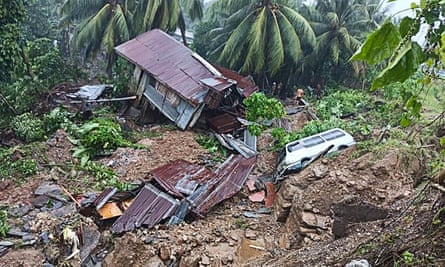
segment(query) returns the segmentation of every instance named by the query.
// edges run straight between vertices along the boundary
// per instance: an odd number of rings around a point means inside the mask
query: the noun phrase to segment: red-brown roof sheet
[[[240,155],[236,155],[232,154],[218,169],[216,173],[217,175],[213,181],[217,183],[208,186],[206,191],[198,198],[193,200],[194,208],[193,210],[196,215],[202,216],[208,213],[211,208],[226,199],[231,197],[241,190],[256,162],[256,157],[252,157],[247,159]]]
[[[127,210],[112,224],[111,231],[114,233],[122,233],[127,231],[131,231],[142,226],[146,226],[151,228],[162,220],[167,218],[174,214],[179,205],[179,201],[175,199],[167,194],[162,192],[152,185],[147,183],[141,190]]]
[[[216,175],[211,171],[206,168],[206,167],[191,163],[181,159],[178,159],[167,164],[159,167],[150,171],[152,175],[154,180],[165,190],[169,193],[175,196],[182,198],[184,197],[183,193],[188,195],[192,193],[196,187],[213,178]]]
[[[244,96],[247,97],[260,89],[258,87],[250,76],[243,76],[238,73],[234,71],[218,65],[213,65],[223,76],[232,80],[236,80],[238,88],[242,89],[243,91]]]
[[[133,39],[122,44],[115,48],[117,53],[145,71],[153,75],[156,79],[176,92],[190,102],[195,104],[200,103],[207,90],[200,82],[201,79],[210,78],[214,76],[206,67],[193,57],[193,51],[188,48],[161,30],[155,29],[142,34]]]

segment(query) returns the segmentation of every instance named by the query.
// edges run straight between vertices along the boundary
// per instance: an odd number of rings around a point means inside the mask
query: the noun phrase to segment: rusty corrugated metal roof
[[[168,218],[175,212],[179,205],[179,201],[159,190],[151,184],[146,184],[142,189],[129,207],[122,216],[117,219],[112,225],[111,230],[114,233],[122,233],[127,231],[131,231],[142,226],[146,226],[151,228],[162,220]]]
[[[206,167],[191,163],[181,159],[178,159],[167,164],[159,167],[150,171],[155,181],[165,190],[169,193],[173,195],[182,198],[185,196],[182,194],[190,195],[198,186],[211,179],[216,175],[213,172],[207,169]]]
[[[223,113],[213,117],[208,117],[207,116],[206,121],[209,127],[218,133],[229,133],[235,130],[240,129],[242,125],[241,124],[237,119],[236,117],[232,115],[227,113]]]
[[[216,176],[200,194],[189,200],[193,206],[193,211],[196,215],[201,216],[205,215],[214,206],[226,199],[231,197],[241,190],[256,162],[256,157],[254,157],[247,159],[240,155],[235,155],[233,154],[217,169]]]
[[[142,34],[133,39],[122,44],[115,48],[117,53],[131,62],[139,66],[143,70],[153,75],[156,79],[176,92],[190,102],[196,104],[202,102],[202,96],[206,93],[207,89],[200,83],[200,79],[211,78],[215,75],[193,56],[193,51],[188,48],[161,30],[155,29]]]
[[[228,78],[237,82],[237,87],[243,90],[243,95],[246,97],[250,96],[250,95],[259,90],[259,88],[258,87],[250,76],[243,76],[234,71],[218,65],[214,65],[214,66],[224,77]]]
[[[221,92],[231,87],[234,83],[225,78],[221,77],[215,77],[213,78],[209,78],[201,79],[201,83],[210,88],[218,92]]]

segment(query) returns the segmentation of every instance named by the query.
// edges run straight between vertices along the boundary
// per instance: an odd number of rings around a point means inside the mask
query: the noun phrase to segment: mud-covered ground
[[[366,259],[374,266],[395,264],[387,259],[390,255],[407,250],[419,258],[430,258],[431,265],[440,266],[442,240],[430,239],[439,245],[424,244],[424,250],[414,251],[403,241],[421,240],[416,238],[432,232],[427,229],[430,216],[443,206],[441,192],[424,184],[418,185],[422,162],[413,155],[408,155],[402,150],[387,151],[379,154],[367,154],[357,158],[352,148],[339,156],[317,161],[300,173],[291,175],[277,187],[277,195],[273,208],[269,211],[264,209],[264,203],[254,203],[248,199],[250,193],[247,187],[232,198],[215,207],[205,218],[186,222],[178,226],[170,227],[160,224],[153,229],[140,229],[118,236],[111,235],[107,228],[99,229],[92,219],[81,216],[68,195],[84,194],[95,190],[94,185],[84,174],[70,167],[72,146],[63,131],[58,131],[44,146],[37,158],[46,159],[39,173],[20,184],[4,181],[0,183],[0,206],[7,207],[12,231],[0,241],[0,266],[79,266],[82,259],[86,266],[301,266],[341,266],[353,259]],[[216,167],[218,162],[213,161],[213,156],[195,141],[198,131],[180,131],[168,126],[155,126],[150,128],[133,128],[145,136],[139,142],[147,149],[119,148],[110,156],[99,160],[114,169],[122,181],[143,180],[150,170],[176,159],[184,159],[191,162]],[[259,153],[258,161],[251,175],[259,177],[270,175],[275,164],[276,153],[272,149],[272,139],[267,134],[258,141]],[[42,204],[40,198],[34,192],[46,182],[62,187],[64,200],[50,200]],[[63,240],[62,229],[71,229],[75,232],[82,233],[80,243],[81,252],[70,259],[66,260],[72,251],[72,245]],[[290,117],[293,128],[299,128],[306,119],[297,114]],[[358,203],[358,211],[350,218],[345,210]],[[363,214],[370,213],[384,214],[370,220],[362,220]],[[430,224],[431,231],[437,229],[437,225]]]

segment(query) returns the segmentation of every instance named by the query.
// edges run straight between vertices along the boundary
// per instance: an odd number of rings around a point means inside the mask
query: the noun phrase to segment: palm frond
[[[103,0],[66,0],[62,6],[60,11],[61,19],[60,23],[61,27],[65,27],[69,24],[77,21],[85,19],[97,13],[103,6],[107,4],[107,1]]]
[[[301,40],[300,42],[301,37],[298,35],[294,26],[291,22],[286,15],[281,12],[281,8],[277,16],[280,26],[280,32],[283,40],[285,55],[285,57],[295,64],[301,59],[302,55]]]
[[[343,27],[341,27],[338,31],[338,36],[340,40],[341,38],[342,44],[349,52],[351,49],[351,45],[350,36],[348,31],[347,28]]]
[[[333,38],[330,43],[330,50],[331,58],[333,62],[333,63],[337,65],[339,61],[340,49],[339,44],[339,40],[337,38]]]
[[[297,12],[294,10],[290,8],[285,6],[281,6],[279,10],[283,15],[289,22],[293,27],[297,33],[301,42],[310,47],[314,47],[316,44],[316,37],[314,32],[311,26],[307,20]]]
[[[254,21],[254,17],[252,13],[244,19],[233,31],[230,36],[225,45],[218,60],[218,61],[222,63],[227,63],[228,67],[234,68],[237,62],[243,59],[242,55],[244,54],[245,48],[247,46],[246,37],[250,31],[250,27],[251,21]]]
[[[201,0],[181,0],[182,5],[183,3],[184,8],[192,21],[196,20],[197,19],[201,19],[203,16],[203,1]]]
[[[270,21],[268,29],[270,29],[269,34],[267,41],[267,52],[268,50],[267,58],[267,62],[268,68],[272,75],[276,73],[284,62],[284,56],[285,54],[283,40],[280,30],[280,25],[277,16],[276,12],[272,12],[272,18]]]
[[[243,65],[241,69],[242,72],[251,72],[258,73],[263,70],[263,68],[265,65],[265,42],[267,18],[267,7],[263,7],[259,13],[256,16],[255,20],[250,29],[250,31],[247,37],[248,41],[248,45],[247,54]]]
[[[112,13],[112,6],[109,4],[107,4],[100,9],[98,13],[84,21],[77,29],[73,37],[73,46],[75,50],[79,50],[83,47],[88,46],[86,57],[88,57],[92,54],[95,54],[99,49],[102,42],[102,35],[110,18],[110,14]]]

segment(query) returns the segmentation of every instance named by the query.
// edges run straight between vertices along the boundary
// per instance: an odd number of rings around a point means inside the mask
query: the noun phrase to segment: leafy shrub
[[[17,149],[10,148],[8,149],[0,149],[0,180],[8,178],[12,178],[17,181],[25,177],[33,175],[37,172],[37,166],[35,160],[31,159],[24,155],[19,158],[15,160],[13,154],[17,153]]]
[[[38,118],[34,116],[31,113],[27,112],[13,118],[10,124],[10,126],[18,137],[23,140],[27,142],[42,140],[45,138],[45,134],[43,122]]]
[[[285,115],[285,111],[283,106],[277,99],[273,98],[269,98],[263,93],[254,93],[249,97],[243,100],[243,102],[246,107],[246,119],[254,123],[248,126],[249,131],[255,136],[259,136],[267,127],[269,121],[275,118],[280,118]]]
[[[201,145],[202,147],[206,149],[212,154],[216,155],[216,156],[215,160],[219,161],[220,160],[219,156],[223,157],[225,158],[227,154],[227,150],[220,144],[216,138],[203,135],[198,135],[195,139],[197,143]]]
[[[43,118],[43,122],[46,133],[48,134],[52,133],[61,128],[70,128],[71,123],[70,118],[71,115],[65,108],[61,107],[57,107],[49,112],[49,113],[44,114]]]
[[[94,185],[98,190],[102,190],[108,187],[114,187],[121,191],[128,190],[130,186],[128,183],[122,182],[119,179],[118,175],[111,169],[99,163],[89,161],[82,169],[92,174],[94,177],[95,184]]]
[[[340,118],[350,114],[354,114],[366,109],[369,108],[369,103],[372,103],[371,96],[362,92],[350,90],[345,91],[337,91],[330,94],[321,99],[317,105],[316,110],[317,110],[317,114],[320,118],[325,120],[333,117]]]
[[[10,227],[7,221],[7,212],[4,210],[0,210],[0,237],[5,237],[8,232],[10,228]]]
[[[78,138],[72,141],[77,147],[73,155],[75,157],[82,158],[82,164],[84,164],[91,158],[101,155],[108,155],[118,147],[123,146],[127,146],[141,148],[141,146],[133,144],[123,138],[121,128],[119,124],[113,121],[105,119],[94,119],[94,120],[87,122],[77,129],[77,131],[73,134]]]

